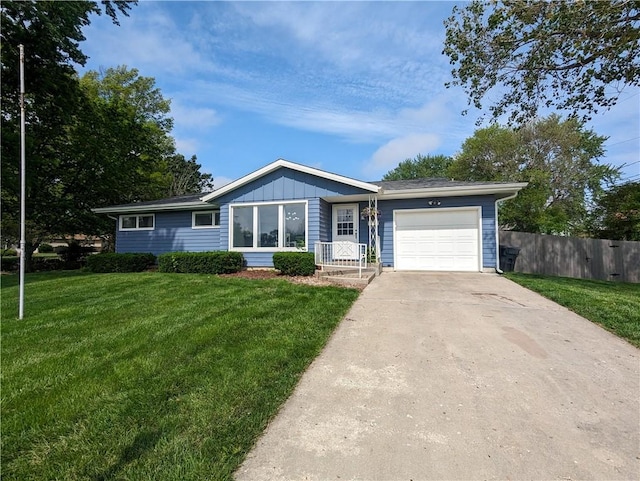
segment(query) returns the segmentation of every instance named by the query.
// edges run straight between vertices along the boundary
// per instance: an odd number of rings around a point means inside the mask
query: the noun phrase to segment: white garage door
[[[479,209],[440,209],[432,210],[394,211],[395,224],[394,228],[395,260],[395,270],[465,271],[480,271],[479,244]]]

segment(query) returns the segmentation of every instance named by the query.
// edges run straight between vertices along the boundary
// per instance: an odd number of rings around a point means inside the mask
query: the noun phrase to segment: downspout
[[[507,200],[513,199],[517,196],[517,192],[509,196],[496,200],[494,205],[495,209],[495,227],[496,249],[496,265],[495,269],[496,273],[501,275],[505,273],[500,269],[500,259],[499,250],[500,244],[499,240],[498,217],[498,204]]]

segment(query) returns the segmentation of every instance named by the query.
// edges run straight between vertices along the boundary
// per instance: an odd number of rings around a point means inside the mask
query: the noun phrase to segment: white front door
[[[333,259],[358,259],[358,227],[359,221],[358,204],[338,204],[333,206],[333,233],[332,237],[333,247]]]

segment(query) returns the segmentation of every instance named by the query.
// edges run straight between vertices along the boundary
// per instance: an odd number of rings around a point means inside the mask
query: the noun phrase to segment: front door
[[[333,247],[333,259],[358,259],[358,204],[338,204],[333,206],[333,233],[332,237]]]

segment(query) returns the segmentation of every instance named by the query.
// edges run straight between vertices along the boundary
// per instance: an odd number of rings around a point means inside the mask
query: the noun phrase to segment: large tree
[[[443,155],[429,155],[424,156],[419,153],[414,159],[408,158],[398,164],[399,165],[384,175],[383,180],[398,180],[407,179],[430,178],[440,178],[448,176],[448,169],[453,161],[451,157]]]
[[[585,118],[603,108],[608,108],[616,103],[623,86],[640,86],[640,2],[628,0],[588,1],[556,0],[475,0],[462,7],[454,7],[452,16],[445,21],[446,37],[443,53],[450,58],[454,80],[446,85],[462,85],[466,91],[470,104],[482,109],[482,100],[489,97],[498,99],[488,108],[494,120],[508,112],[510,121],[518,123],[534,118],[541,107],[554,107]]]
[[[1,107],[2,133],[1,144],[2,170],[2,224],[3,236],[10,237],[19,217],[20,112],[19,95],[19,43],[25,46],[25,69],[27,141],[26,145],[27,171],[26,184],[27,188],[28,254],[35,248],[42,237],[56,231],[57,216],[63,211],[57,202],[63,190],[62,179],[70,173],[64,170],[62,155],[69,147],[69,127],[74,124],[83,104],[83,98],[75,71],[75,65],[84,65],[87,59],[78,46],[84,38],[82,28],[89,24],[91,15],[105,12],[117,24],[117,14],[127,15],[133,2],[115,1],[98,2],[90,1],[57,2],[51,1],[3,1],[0,5],[1,33]]]
[[[520,192],[516,198],[505,202],[501,211],[501,222],[503,227],[521,231],[554,234],[583,234],[587,226],[590,200],[598,197],[603,191],[603,187],[617,178],[618,170],[608,165],[598,163],[604,153],[603,144],[606,138],[585,129],[583,124],[575,119],[562,120],[559,116],[553,115],[547,118],[533,121],[518,129],[494,125],[476,131],[473,136],[464,142],[449,171],[454,178],[462,180],[481,181],[529,182],[528,186]]]
[[[598,199],[592,213],[593,219],[592,236],[597,237],[617,240],[640,241],[640,182],[627,182],[613,187]]]
[[[166,196],[169,197],[205,192],[213,190],[214,185],[211,173],[200,173],[201,165],[197,163],[197,158],[194,154],[188,161],[182,154],[175,154],[166,158],[168,184]]]

